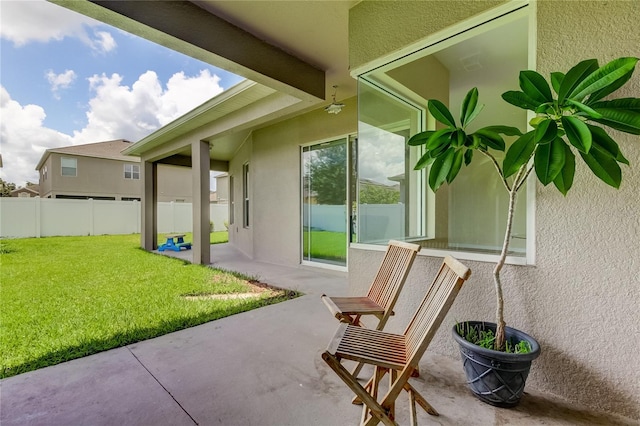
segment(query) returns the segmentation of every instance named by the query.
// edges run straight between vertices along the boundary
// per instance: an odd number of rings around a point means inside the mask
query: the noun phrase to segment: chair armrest
[[[334,317],[342,322],[351,323],[353,319],[347,315],[343,314],[339,307],[336,305],[330,297],[323,294],[321,297],[322,300],[327,307],[334,316]]]

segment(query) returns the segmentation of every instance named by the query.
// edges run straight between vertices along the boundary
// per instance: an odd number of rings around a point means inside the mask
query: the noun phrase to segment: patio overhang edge
[[[263,95],[256,93],[264,91],[265,95],[276,92],[270,89],[264,90],[266,88],[252,81],[244,80],[209,100],[164,126],[122,151],[122,155],[140,156],[149,151],[180,135],[193,130],[200,126],[200,121],[205,120],[210,116],[212,121],[216,109],[225,104],[238,97],[242,93],[250,91],[255,92],[257,97]],[[240,105],[236,109],[240,109],[247,105]]]

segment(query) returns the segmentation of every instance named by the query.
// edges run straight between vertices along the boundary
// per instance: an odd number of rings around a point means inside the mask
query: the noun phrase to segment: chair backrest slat
[[[416,366],[423,354],[447,313],[463,283],[471,274],[470,270],[456,259],[447,256],[440,269],[416,313],[404,332],[407,349],[408,365]]]
[[[395,303],[402,287],[405,283],[406,279],[416,255],[419,251],[421,247],[419,245],[391,240],[389,243],[383,260],[367,295],[373,301],[384,308],[385,312],[390,310]]]

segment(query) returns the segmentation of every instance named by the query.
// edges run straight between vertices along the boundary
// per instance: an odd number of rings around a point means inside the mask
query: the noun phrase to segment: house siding
[[[537,186],[536,205],[536,266],[506,266],[503,271],[507,323],[536,337],[542,345],[542,354],[534,363],[527,386],[603,410],[640,420],[640,363],[633,339],[640,334],[640,316],[637,307],[640,303],[640,223],[637,213],[640,209],[640,137],[619,134],[615,135],[632,167],[623,166],[623,182],[619,190],[608,187],[591,174],[584,164],[578,164],[574,186],[565,198],[554,189]],[[544,76],[553,70],[566,70],[580,60],[596,56],[602,64],[616,57],[638,55],[640,3],[631,1],[582,1],[575,7],[568,7],[568,2],[541,1],[536,4],[537,32],[537,68]],[[460,10],[466,8],[476,14],[492,2],[408,2],[402,9],[391,3],[364,1],[353,8],[350,17],[350,55],[353,68],[390,53],[447,26],[472,15]],[[473,272],[430,347],[438,353],[459,357],[450,334],[455,321],[474,319],[493,321],[495,304],[492,279],[493,263],[465,261]],[[397,314],[387,327],[391,330],[402,331],[442,260],[419,254],[395,309]],[[362,294],[366,290],[384,253],[351,248],[349,252],[349,286],[352,294]],[[637,96],[640,91],[640,71],[631,80],[619,96]],[[441,9],[446,8],[451,16],[445,17]]]
[[[125,161],[60,153],[51,153],[41,168],[47,167],[47,179],[43,180],[40,172],[40,179],[41,197],[46,198],[55,198],[59,196],[112,197],[118,200],[125,198],[141,198],[142,179],[124,179],[124,164],[141,164],[135,161]],[[192,189],[191,168],[187,167],[164,165],[158,165],[158,202],[168,202],[175,201],[192,202]],[[63,157],[77,159],[77,173],[76,177],[62,176],[61,161]]]

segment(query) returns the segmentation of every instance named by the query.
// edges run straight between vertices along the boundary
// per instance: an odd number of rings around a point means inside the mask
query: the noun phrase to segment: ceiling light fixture
[[[337,85],[333,85],[334,90],[334,94],[332,96],[332,100],[333,100],[331,104],[324,108],[324,110],[330,114],[336,114],[340,113],[345,104],[336,102]]]

